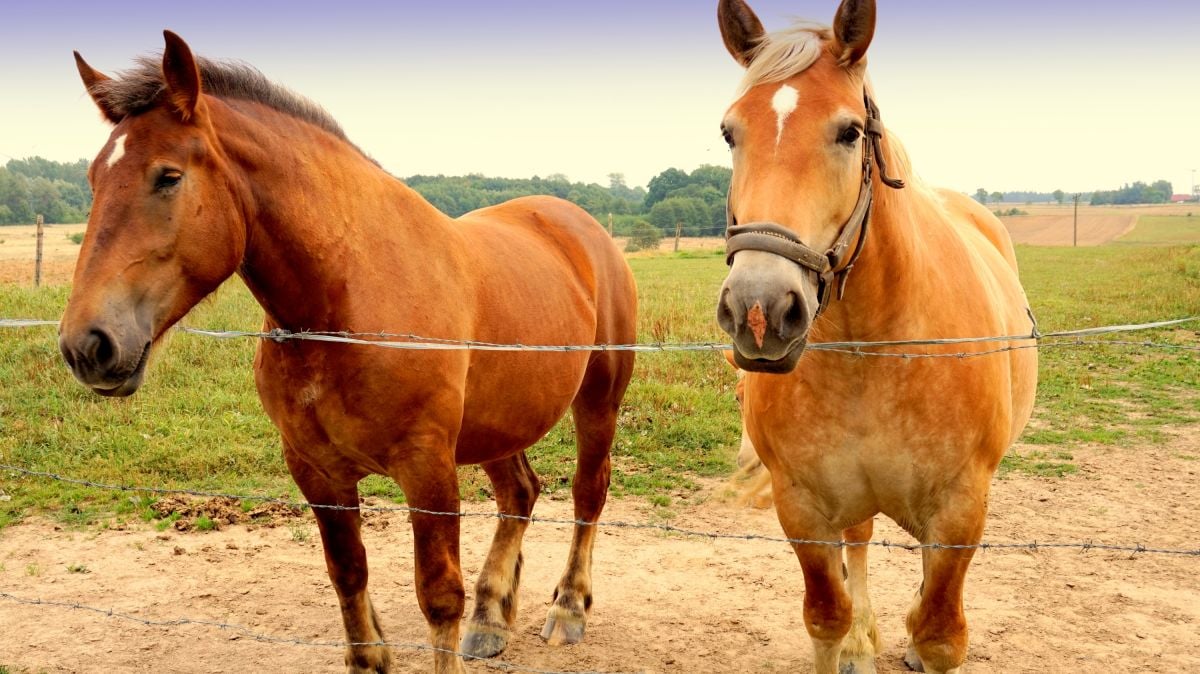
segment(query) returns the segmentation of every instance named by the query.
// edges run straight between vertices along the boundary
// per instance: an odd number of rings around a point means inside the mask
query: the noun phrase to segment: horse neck
[[[410,188],[381,169],[350,144],[317,127],[261,105],[239,103],[234,106],[210,106],[225,119],[214,119],[214,127],[221,129],[221,143],[240,181],[247,232],[245,256],[238,272],[274,324],[288,329],[341,330],[348,296],[371,282],[372,276],[386,265],[394,272],[404,261],[385,253],[402,251],[408,260],[427,260],[438,253],[438,243],[449,219]]]
[[[814,337],[819,341],[851,341],[885,339],[904,331],[903,316],[911,312],[914,304],[923,301],[921,287],[931,261],[924,253],[915,215],[921,208],[921,200],[925,198],[921,188],[913,184],[899,191],[884,185],[876,175],[874,189],[875,197],[865,246],[848,279],[843,301],[833,299],[826,313],[814,325]]]

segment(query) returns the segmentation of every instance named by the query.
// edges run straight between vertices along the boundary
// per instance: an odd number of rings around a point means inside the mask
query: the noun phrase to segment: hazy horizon
[[[417,6],[377,2],[230,2],[102,8],[94,3],[54,1],[6,3],[7,22],[0,32],[0,85],[7,96],[0,110],[0,161],[36,155],[63,162],[93,157],[110,133],[79,83],[70,52],[77,48],[94,67],[109,73],[129,67],[135,55],[161,50],[163,27],[180,33],[199,55],[243,60],[331,111],[354,141],[396,175],[473,173],[518,178],[564,174],[573,180],[606,184],[609,173],[624,173],[630,185],[641,185],[669,166],[689,171],[703,164],[730,165],[717,128],[742,73],[724,50],[715,22],[715,0],[599,3],[448,1]],[[927,182],[963,191],[1093,191],[1136,181],[1170,180],[1178,194],[1190,191],[1194,168],[1200,168],[1199,98],[1192,83],[1199,58],[1200,7],[1159,0],[1054,4],[1017,0],[998,6],[937,1],[900,3],[883,1],[869,66],[885,121],[907,146],[916,170]],[[751,3],[769,29],[783,28],[795,15],[829,23],[837,2],[764,0]]]

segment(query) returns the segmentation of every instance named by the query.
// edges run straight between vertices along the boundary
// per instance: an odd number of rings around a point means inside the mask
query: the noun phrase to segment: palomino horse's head
[[[797,366],[815,317],[839,291],[865,240],[872,190],[871,173],[882,129],[867,93],[865,56],[875,30],[875,2],[860,0],[843,0],[831,29],[803,25],[770,36],[744,0],[721,0],[717,14],[727,50],[748,70],[741,97],[729,108],[721,128],[732,150],[734,172],[729,202],[729,259],[732,269],[722,288],[718,306],[718,323],[734,339],[736,366],[752,372],[787,373]]]
[[[170,327],[235,271],[244,256],[246,233],[236,185],[211,124],[197,63],[186,43],[168,31],[160,73],[147,68],[118,82],[92,69],[76,52],[77,67],[89,94],[115,129],[88,171],[95,197],[74,278],[72,292],[60,328],[60,350],[76,378],[95,392],[107,396],[132,395],[141,384],[151,346]]]

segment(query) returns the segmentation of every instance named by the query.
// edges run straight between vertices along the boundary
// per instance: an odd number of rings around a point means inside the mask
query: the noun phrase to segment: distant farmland
[[[1180,204],[1124,207],[1105,206],[1101,207],[1080,206],[1078,240],[1079,246],[1097,246],[1117,240],[1134,230],[1142,216],[1185,216],[1191,213],[1200,215],[1200,204]],[[1031,205],[1015,207],[1029,214],[1027,215],[1001,217],[1015,243],[1042,246],[1072,246],[1074,212],[1073,205]],[[1013,208],[1013,204],[1001,204],[992,208]]]

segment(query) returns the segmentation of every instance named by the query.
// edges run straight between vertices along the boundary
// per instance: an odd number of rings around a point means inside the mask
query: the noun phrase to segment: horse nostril
[[[114,343],[107,333],[101,330],[93,329],[88,335],[84,343],[83,353],[98,367],[103,368],[110,364],[116,355]]]
[[[730,305],[730,298],[731,294],[729,289],[725,288],[718,303],[717,318],[719,326],[726,332],[732,336],[734,336],[738,327],[735,313],[733,309]]]
[[[803,323],[806,319],[803,304],[799,297],[793,292],[789,292],[785,298],[785,307],[782,313],[782,320],[781,322],[783,326],[790,326]]]

